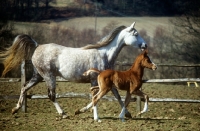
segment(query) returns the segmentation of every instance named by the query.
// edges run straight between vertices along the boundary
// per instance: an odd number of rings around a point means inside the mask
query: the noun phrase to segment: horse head
[[[139,60],[142,66],[146,68],[153,69],[151,70],[156,70],[157,68],[157,67],[151,60],[148,55],[148,50],[146,49],[141,53],[142,54],[138,56],[140,60]]]
[[[135,21],[133,24],[125,29],[124,30],[125,35],[124,40],[125,44],[128,45],[139,47],[142,51],[147,48],[147,45],[143,38],[139,35],[138,31],[134,28],[135,24]]]

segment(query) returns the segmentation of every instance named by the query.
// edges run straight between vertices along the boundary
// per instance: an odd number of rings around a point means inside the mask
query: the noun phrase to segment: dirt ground
[[[28,99],[28,104],[27,113],[23,113],[20,109],[16,115],[11,115],[11,109],[17,104],[17,99],[13,99],[5,100],[0,99],[0,130],[3,131],[23,131],[27,130],[54,131],[74,130],[89,131],[100,131],[104,130],[109,131],[178,131],[196,131],[200,130],[200,103],[188,103],[166,102],[149,102],[149,110],[147,113],[143,114],[141,118],[134,116],[137,114],[136,109],[136,103],[131,102],[128,108],[134,118],[128,119],[127,118],[125,122],[121,122],[118,118],[121,109],[117,101],[111,102],[112,101],[101,100],[98,105],[99,116],[102,122],[100,123],[93,121],[93,114],[89,111],[83,114],[81,114],[74,116],[74,112],[77,108],[81,108],[89,103],[91,101],[89,99],[77,98],[61,98],[57,100],[63,108],[65,112],[69,115],[69,119],[61,119],[57,113],[55,108],[49,99]],[[165,84],[147,83],[143,85],[143,91],[148,94],[150,98],[169,98],[192,99],[200,100],[200,89],[198,86],[197,88],[193,86],[189,87],[184,83],[181,85],[169,84]],[[60,94],[68,92],[85,93],[89,93],[89,84],[85,84],[66,82],[58,82],[57,85],[57,93]],[[18,95],[20,92],[20,83],[9,83],[1,82],[0,91],[0,95]],[[44,83],[40,83],[28,92],[28,94],[47,94],[47,90]],[[126,93],[120,91],[121,96]],[[108,93],[107,95],[112,95],[112,93]],[[143,102],[142,105],[143,108]]]

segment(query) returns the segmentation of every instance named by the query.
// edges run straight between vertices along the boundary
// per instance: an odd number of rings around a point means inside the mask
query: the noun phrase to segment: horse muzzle
[[[154,64],[153,63],[152,70],[156,70],[157,68],[158,67]]]
[[[146,48],[147,50],[147,46],[146,43],[142,43],[140,46],[141,51],[145,50]]]

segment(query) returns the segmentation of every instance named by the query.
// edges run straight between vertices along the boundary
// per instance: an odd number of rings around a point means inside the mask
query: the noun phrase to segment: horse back
[[[85,70],[87,70],[91,68],[96,68],[100,70],[103,70],[106,64],[102,58],[99,54],[99,53],[96,49],[84,50],[80,48],[75,48],[67,47],[55,44],[45,44],[37,47],[33,55],[32,60],[33,64],[41,75],[44,76],[44,73],[50,73],[54,75],[55,76],[60,76],[67,80],[72,81],[82,82],[89,81],[88,78],[90,77],[87,78],[82,75],[83,74]]]
[[[98,77],[99,81],[102,81],[100,82],[106,84],[107,87],[109,87],[113,85],[114,84],[116,88],[120,89],[121,90],[128,90],[130,89],[130,85],[131,79],[132,78],[128,77],[129,73],[125,71],[118,71],[107,69],[109,70],[106,70],[100,73],[100,75]]]

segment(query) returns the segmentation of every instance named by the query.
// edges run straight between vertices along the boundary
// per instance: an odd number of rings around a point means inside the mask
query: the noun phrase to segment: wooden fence
[[[166,83],[175,82],[193,82],[195,83],[200,82],[200,78],[183,78],[179,79],[157,79],[143,80],[143,83],[161,83],[168,82]],[[25,63],[23,60],[23,62],[21,65],[21,78],[4,78],[0,79],[0,82],[20,82],[21,80],[21,87],[23,87],[23,86],[26,81],[26,75],[25,71],[26,71],[25,67]],[[157,98],[150,98],[149,101],[152,102],[177,102],[196,103],[200,103],[200,100],[182,99],[177,99],[167,98],[163,99]],[[65,93],[61,95],[57,95],[56,98],[85,98],[90,99],[92,98],[91,94],[87,93],[76,93],[70,92],[72,93]],[[25,100],[23,104],[22,109],[23,112],[27,112],[27,98],[32,99],[46,99],[49,97],[46,95],[26,95]],[[141,109],[141,101],[145,101],[139,97],[135,97],[137,98],[132,98],[131,101],[133,102],[137,101],[137,111],[140,111]],[[19,97],[19,95],[6,96],[4,95],[2,96],[0,96],[0,99],[18,99]],[[104,96],[102,99],[113,101],[117,99],[113,97],[115,96]],[[67,82],[67,80],[61,79],[57,79],[57,82]],[[200,65],[186,65],[189,66],[195,67],[197,66],[199,67]],[[183,66],[177,65],[173,65],[174,66],[176,66],[185,67]],[[124,96],[122,96],[122,100],[124,101]],[[167,66],[173,66],[171,64]],[[163,65],[166,66],[168,65]]]

